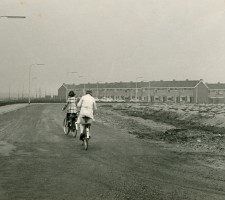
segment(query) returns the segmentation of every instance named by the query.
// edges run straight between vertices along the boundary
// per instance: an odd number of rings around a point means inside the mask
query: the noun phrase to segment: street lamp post
[[[23,84],[22,91],[22,101],[24,97],[24,86]]]
[[[99,88],[99,84],[104,83],[101,81],[97,81],[96,84],[96,91],[97,89],[96,94],[97,99],[98,98],[101,96],[98,94],[102,93],[99,91],[102,90],[102,87]],[[105,95],[105,90],[104,92],[104,97]]]
[[[25,16],[0,16],[0,18],[4,18],[15,19],[25,19],[27,17]]]
[[[147,89],[148,91],[148,97],[146,98],[148,98],[147,102],[150,102],[150,81],[146,80],[142,80],[147,83],[148,83]]]
[[[9,97],[8,95],[9,102],[11,99],[11,94],[10,96],[11,92],[11,88],[9,86]]]
[[[27,17],[25,16],[17,16],[3,15],[5,16],[0,16],[0,18],[14,19],[24,19]],[[9,89],[9,101],[11,97],[10,96],[10,86]]]
[[[138,92],[137,85],[137,80],[142,78],[144,77],[136,77],[136,88],[135,101],[137,101],[137,96]]]
[[[97,94],[96,95],[98,99],[99,97],[99,87],[98,86],[99,82],[97,82]]]
[[[31,79],[30,81],[31,74],[31,70],[32,66],[42,66],[46,64],[31,64],[29,67],[29,88],[28,101],[29,105],[31,101],[30,94],[30,89]]]
[[[67,84],[66,88],[65,97],[65,102],[67,99],[68,87],[67,89],[68,85]]]
[[[37,100],[37,83],[34,85],[36,85],[35,88],[35,96]],[[32,83],[34,80],[37,80],[37,77],[33,77],[32,79]],[[32,94],[31,95],[32,97]]]

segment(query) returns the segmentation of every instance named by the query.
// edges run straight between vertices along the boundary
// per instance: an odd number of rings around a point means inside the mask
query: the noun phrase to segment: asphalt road
[[[65,113],[61,112],[62,105],[58,104],[47,104],[35,105],[31,105],[18,110],[0,115],[0,200],[33,200],[37,199],[44,200],[74,200],[85,199],[89,200],[96,199],[119,199],[173,200],[197,199],[212,200],[225,200],[225,170],[212,168],[201,164],[196,157],[204,156],[202,152],[197,156],[191,153],[187,154],[180,152],[174,152],[160,144],[147,140],[138,139],[120,130],[95,122],[91,128],[92,137],[88,151],[84,150],[78,138],[73,139],[72,135],[65,136],[62,129],[62,123]]]

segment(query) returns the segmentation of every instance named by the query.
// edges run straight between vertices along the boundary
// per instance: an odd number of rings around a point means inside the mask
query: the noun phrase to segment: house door
[[[150,102],[154,102],[154,96],[151,96],[150,98]]]

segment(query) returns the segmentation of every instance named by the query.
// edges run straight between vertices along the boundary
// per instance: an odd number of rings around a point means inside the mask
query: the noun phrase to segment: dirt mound
[[[104,106],[100,109],[103,114],[101,120],[105,122],[108,120],[108,124],[113,125],[125,130],[139,138],[144,139],[148,139],[178,144],[191,147],[196,150],[225,152],[225,131],[223,118],[209,113],[213,110],[219,111],[214,107],[187,105],[177,105],[176,107],[173,105],[152,105],[144,104],[146,105],[134,104],[115,104],[110,106]]]

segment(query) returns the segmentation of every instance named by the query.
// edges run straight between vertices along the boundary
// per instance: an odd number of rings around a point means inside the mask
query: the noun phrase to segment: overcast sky
[[[207,82],[225,82],[225,0],[64,0],[0,0],[0,16],[9,15],[25,15],[27,19],[12,19],[0,18],[0,92],[7,92],[10,86],[11,91],[28,90],[29,65],[42,62],[46,66],[32,66],[32,88],[40,87],[50,93],[57,93],[57,89],[61,86],[63,82],[70,83],[96,82],[135,81],[136,77],[142,76],[144,80],[164,80],[203,79]],[[79,72],[74,74],[67,72]]]

